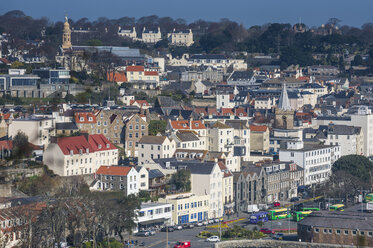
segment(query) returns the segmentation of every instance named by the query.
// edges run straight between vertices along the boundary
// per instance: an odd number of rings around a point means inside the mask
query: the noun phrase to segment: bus
[[[290,210],[289,210],[285,208],[281,208],[281,209],[270,210],[268,213],[270,219],[272,220],[281,219],[290,218],[291,216]]]
[[[365,203],[369,202],[373,202],[373,193],[369,193],[368,195],[367,193],[364,199],[364,202],[367,202]]]
[[[301,210],[304,211],[320,211],[320,208],[312,207],[305,207]]]
[[[330,211],[344,211],[344,206],[345,208],[344,204],[335,204],[331,206],[330,207]]]
[[[302,220],[305,217],[311,214],[313,212],[311,211],[296,211],[298,212],[294,212],[293,215],[293,220],[298,222],[298,221]]]
[[[252,224],[259,224],[257,223],[261,222],[263,223],[268,221],[268,212],[259,212],[257,213],[251,214],[249,219],[249,223]]]

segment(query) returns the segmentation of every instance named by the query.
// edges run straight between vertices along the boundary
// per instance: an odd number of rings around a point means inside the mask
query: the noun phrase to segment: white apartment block
[[[234,129],[231,127],[218,121],[214,123],[209,123],[208,128],[208,134],[209,140],[208,138],[209,143],[208,150],[210,151],[229,152],[233,151],[234,139]]]
[[[287,149],[280,149],[279,153],[279,157],[280,161],[291,161],[295,163],[304,169],[304,185],[309,185],[321,183],[327,180],[331,174],[331,169],[332,165],[341,155],[341,151],[340,146],[333,145],[323,145],[305,144],[301,141],[296,141],[292,142],[287,142]]]
[[[147,229],[156,225],[160,226],[163,225],[169,225],[173,224],[172,219],[172,204],[168,203],[144,203],[142,204],[141,204],[140,208],[137,212],[137,218],[134,222],[138,225],[137,226],[134,231],[135,233],[142,229]]]
[[[235,103],[232,101],[233,97],[234,96],[230,96],[232,95],[227,93],[225,94],[217,94],[216,97],[216,107],[217,109],[226,108],[231,108],[235,107]]]

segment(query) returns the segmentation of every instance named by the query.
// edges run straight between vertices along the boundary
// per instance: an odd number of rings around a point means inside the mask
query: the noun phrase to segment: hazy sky
[[[62,20],[66,12],[73,21],[85,17],[95,21],[98,17],[117,18],[125,16],[140,18],[139,17],[151,15],[168,16],[175,18],[183,18],[189,22],[200,19],[216,21],[222,18],[227,18],[242,23],[246,26],[259,25],[270,22],[293,23],[297,23],[301,17],[301,21],[309,26],[317,26],[323,24],[331,17],[335,17],[342,20],[342,25],[347,25],[359,27],[363,24],[369,22],[373,22],[373,0],[0,0],[0,15],[12,10],[22,10],[27,15],[34,17],[47,17],[53,21]]]

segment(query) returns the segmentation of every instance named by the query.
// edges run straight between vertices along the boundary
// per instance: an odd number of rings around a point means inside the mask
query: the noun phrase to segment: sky
[[[63,20],[65,13],[70,18],[74,20],[86,17],[92,21],[100,17],[106,17],[110,19],[115,19],[125,16],[138,18],[143,16],[156,15],[161,17],[168,16],[176,19],[182,18],[189,22],[201,19],[209,21],[218,21],[222,18],[227,18],[242,24],[248,27],[255,25],[259,25],[276,22],[293,24],[299,22],[299,20],[309,26],[318,26],[326,22],[330,17],[335,17],[341,20],[341,25],[346,25],[358,27],[369,22],[373,23],[373,0],[0,0],[0,14],[4,14],[9,11],[14,10],[22,10],[25,14],[35,18],[46,17],[53,21]]]

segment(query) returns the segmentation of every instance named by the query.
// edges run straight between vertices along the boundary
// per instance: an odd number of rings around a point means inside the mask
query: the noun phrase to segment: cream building
[[[8,130],[8,135],[10,139],[14,139],[19,131],[24,132],[28,136],[28,140],[31,144],[47,147],[51,141],[51,137],[55,135],[55,120],[52,118],[37,117],[37,118],[18,119],[14,119],[9,125]]]
[[[169,40],[170,44],[178,46],[185,46],[189,47],[190,46],[194,43],[193,38],[193,34],[191,29],[182,31],[178,31],[178,32],[174,29],[172,33],[168,33],[167,36]]]
[[[120,28],[122,27],[119,27],[118,30],[118,36],[131,38],[132,39],[136,39],[137,37],[137,35],[135,27],[134,26],[132,30],[124,30]]]
[[[184,194],[171,195],[167,195],[166,198],[160,198],[158,202],[167,203],[172,203],[172,218],[173,224],[180,224],[198,222],[206,220],[209,218],[210,206],[209,201],[211,196],[207,195],[197,195],[190,193],[182,193]]]
[[[165,136],[144,136],[140,139],[139,144],[139,151],[138,164],[141,165],[147,164],[149,163],[153,163],[153,159],[168,158],[172,158],[175,152],[176,148],[176,146],[175,141]]]
[[[142,34],[142,38],[141,41],[145,43],[156,43],[162,40],[162,35],[160,29],[160,27],[158,27],[157,31],[153,31],[147,30],[146,29],[144,26]]]
[[[43,156],[43,163],[49,167],[56,174],[62,176],[82,175],[95,173],[101,165],[109,166],[118,164],[118,150],[104,135],[100,134],[92,135],[85,134],[80,136],[76,136],[59,138],[55,138],[44,153]]]
[[[209,123],[208,128],[209,126],[208,133],[208,141],[209,145],[208,150],[210,151],[229,152],[233,150],[234,140],[234,130],[232,127],[225,124],[221,122],[218,121],[214,123]]]
[[[62,49],[70,49],[72,48],[71,39],[71,34],[70,25],[69,25],[67,16],[65,16],[65,20],[63,32],[62,45]]]

